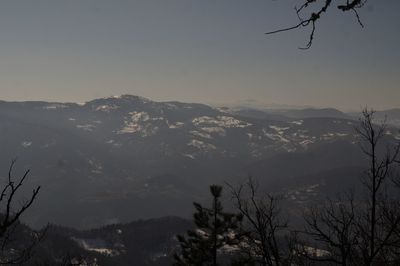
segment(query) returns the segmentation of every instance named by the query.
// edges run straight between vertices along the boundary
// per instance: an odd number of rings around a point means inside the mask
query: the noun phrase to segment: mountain
[[[24,218],[28,224],[38,227],[49,222],[79,228],[88,228],[121,222],[125,223],[140,218],[150,218],[173,215],[189,217],[192,211],[192,201],[204,201],[208,197],[207,188],[212,183],[238,182],[251,174],[258,178],[266,189],[277,189],[285,191],[306,177],[329,171],[363,165],[359,152],[358,139],[354,132],[355,120],[342,117],[307,117],[303,118],[255,117],[232,113],[228,110],[200,104],[175,102],[158,102],[132,95],[98,99],[83,104],[38,102],[0,102],[0,130],[1,134],[0,177],[5,178],[11,158],[18,157],[16,176],[28,168],[32,170],[25,186],[25,193],[30,193],[32,186],[41,185],[42,189],[38,199]],[[396,130],[388,129],[387,134],[388,142],[400,137]]]
[[[314,118],[318,117],[333,118],[339,118],[348,119],[352,118],[348,115],[336,109],[332,108],[305,108],[307,109],[293,110],[282,110],[278,111],[278,113],[291,118]]]
[[[34,245],[33,255],[24,265],[30,266],[39,265],[49,265],[53,266],[62,265],[84,265],[93,266],[97,265],[108,266],[118,265],[121,266],[129,266],[133,263],[138,266],[155,265],[171,265],[174,252],[175,252],[178,245],[175,235],[182,234],[187,230],[193,227],[192,222],[178,217],[165,217],[157,219],[140,220],[124,224],[115,224],[89,230],[78,230],[60,226],[52,225],[48,226],[42,240]],[[22,243],[26,242],[30,234],[36,234],[30,228],[20,224],[18,230],[24,229],[22,235],[14,239],[14,247],[20,239]]]
[[[288,117],[280,114],[275,111],[273,111],[266,109],[245,108],[241,107],[232,108],[228,107],[220,107],[219,110],[231,114],[249,118],[262,119],[280,121],[287,121],[292,120]]]
[[[384,110],[376,111],[375,114],[375,119],[378,123],[379,122],[385,121],[386,123],[387,124],[391,126],[400,127],[400,108],[395,108],[393,109]],[[360,115],[360,113],[353,113],[349,114],[352,115],[354,117],[359,117]]]
[[[355,119],[354,115],[345,113],[333,108],[295,108],[291,109],[263,108],[256,108],[248,107],[233,106],[229,107],[221,107],[220,109],[233,114],[246,117],[253,118],[274,120],[283,121],[287,121],[291,119],[319,118],[332,118],[351,119]]]

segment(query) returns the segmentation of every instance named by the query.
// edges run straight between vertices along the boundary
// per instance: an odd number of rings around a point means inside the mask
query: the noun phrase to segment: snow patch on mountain
[[[294,124],[299,126],[303,124],[304,121],[302,120],[298,120],[296,121],[292,121],[288,123]]]
[[[187,157],[193,160],[195,160],[195,158],[196,160],[195,155],[191,154],[183,154],[183,156]]]
[[[84,249],[88,251],[95,252],[104,255],[113,257],[116,256],[120,255],[122,253],[118,250],[109,248],[107,245],[106,241],[105,241],[101,239],[83,239],[72,237],[72,241],[73,240],[80,246]]]
[[[184,123],[182,122],[176,122],[172,124],[169,124],[168,120],[167,122],[166,120],[167,126],[171,129],[176,129],[180,128],[184,126]]]
[[[132,95],[124,94],[125,95],[114,96],[106,98],[102,98],[105,99],[120,99],[130,101],[139,101],[146,104],[147,103],[153,102],[153,101],[145,97],[141,96]]]
[[[239,120],[233,117],[227,116],[219,116],[215,117],[203,116],[202,117],[198,117],[193,119],[192,122],[195,126],[210,125],[214,125],[225,128],[245,128],[250,126],[253,124],[240,120]]]
[[[301,141],[299,144],[305,148],[308,148],[309,145],[314,143],[314,141],[309,139],[308,139]]]
[[[280,127],[272,125],[268,127],[274,130],[275,132],[276,133],[272,133],[267,130],[268,129],[263,128],[263,131],[262,129],[264,136],[265,136],[274,141],[282,142],[285,143],[289,143],[290,141],[285,135],[285,130],[289,129],[289,127]]]
[[[111,111],[119,109],[120,107],[116,105],[101,105],[97,107],[96,106],[95,111],[101,111],[106,113],[110,113]]]
[[[278,141],[281,142],[288,143],[291,141],[289,140],[280,134],[266,133],[265,132],[265,136],[266,136],[272,140],[274,141]]]
[[[345,133],[333,132],[327,132],[329,133],[322,134],[320,138],[323,140],[330,140],[335,139],[339,137],[345,137],[349,135]]]
[[[81,129],[85,131],[93,131],[94,128],[96,128],[96,126],[91,124],[84,124],[82,125],[77,125],[75,126],[79,129]]]
[[[141,133],[142,137],[145,137],[154,135],[158,132],[159,128],[159,127],[147,122],[151,120],[154,121],[159,120],[163,120],[163,118],[161,117],[153,117],[152,119],[148,113],[143,111],[141,112],[134,111],[136,112],[131,112],[129,113],[130,117],[126,118],[124,122],[124,127],[116,133],[121,134],[126,134]]]
[[[131,115],[131,122],[138,123],[136,122],[143,121],[147,121],[151,118],[150,117],[148,113],[143,111],[142,112],[138,112],[134,111],[136,112],[130,112],[129,115]]]
[[[289,127],[281,127],[273,125],[270,125],[269,128],[274,130],[280,134],[283,134],[284,132],[285,131],[291,128]]]
[[[22,147],[27,148],[31,146],[33,142],[31,141],[23,141],[21,144]]]
[[[214,145],[207,143],[204,142],[199,140],[193,139],[190,143],[189,141],[188,146],[192,146],[203,151],[207,151],[214,150],[217,148]]]
[[[203,133],[198,131],[190,131],[191,134],[195,136],[207,139],[212,139],[211,135],[207,133]]]

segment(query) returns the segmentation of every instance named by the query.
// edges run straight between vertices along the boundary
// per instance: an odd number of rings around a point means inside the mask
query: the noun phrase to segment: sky
[[[304,51],[297,48],[307,44],[309,29],[265,36],[265,32],[292,25],[298,21],[293,7],[301,0],[81,0],[1,0],[0,5],[0,99],[11,101],[37,100],[71,102],[83,102],[96,98],[125,94],[139,95],[158,101],[175,100],[189,102],[218,103],[239,103],[243,101],[254,100],[261,103],[327,107],[335,107],[344,110],[357,110],[367,105],[377,109],[400,108],[400,22],[398,18],[399,0],[370,0],[359,13],[365,26],[361,28],[352,14],[346,14],[333,10],[319,22],[312,49]]]

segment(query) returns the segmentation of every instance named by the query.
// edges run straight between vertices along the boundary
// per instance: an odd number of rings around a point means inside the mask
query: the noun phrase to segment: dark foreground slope
[[[141,220],[126,224],[117,224],[86,231],[81,231],[58,226],[49,226],[46,234],[44,238],[35,248],[31,259],[25,265],[71,265],[66,262],[79,262],[83,265],[120,266],[127,266],[134,265],[138,266],[153,265],[171,265],[173,253],[176,251],[177,243],[175,239],[175,234],[181,234],[192,226],[191,222],[177,217],[167,217],[159,219]]]

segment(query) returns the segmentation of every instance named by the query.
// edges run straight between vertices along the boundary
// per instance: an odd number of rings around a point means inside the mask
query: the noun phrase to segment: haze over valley
[[[190,218],[191,213],[191,202],[205,200],[207,196],[207,185],[213,183],[236,183],[244,180],[250,175],[256,177],[268,191],[285,193],[293,204],[302,204],[316,197],[337,192],[349,185],[347,181],[358,178],[363,164],[358,145],[359,139],[354,131],[358,117],[332,109],[261,110],[245,108],[228,108],[177,102],[158,102],[138,96],[125,95],[118,97],[95,99],[84,104],[37,102],[0,102],[2,137],[0,141],[3,148],[1,156],[1,169],[7,169],[11,157],[18,157],[18,169],[33,169],[29,182],[43,187],[38,203],[24,218],[30,224],[38,228],[49,222],[79,228],[90,228],[114,223],[127,222],[141,218],[154,218],[173,215]],[[381,114],[390,114],[388,120],[392,125],[385,133],[387,137],[395,140],[400,138],[397,126],[400,115],[392,110]]]

